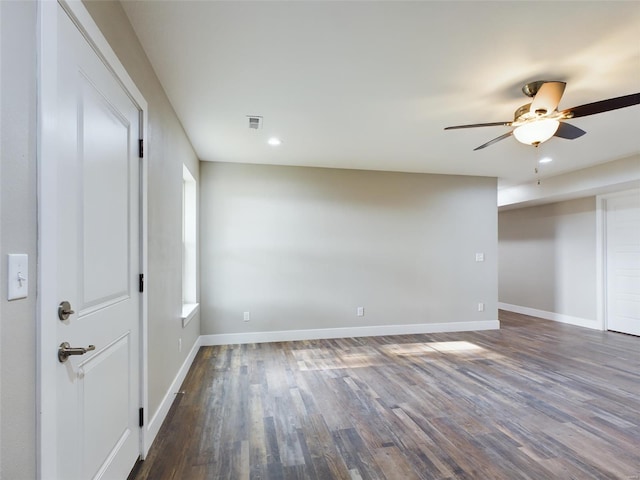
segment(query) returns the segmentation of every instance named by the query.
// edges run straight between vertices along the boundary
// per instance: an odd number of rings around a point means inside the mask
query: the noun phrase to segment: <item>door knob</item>
[[[71,304],[67,301],[63,301],[59,304],[58,311],[58,316],[61,321],[64,321],[68,319],[70,315],[75,313],[71,308]]]
[[[58,352],[58,358],[61,363],[63,363],[67,360],[69,356],[74,355],[83,355],[89,351],[93,351],[96,347],[94,345],[90,345],[86,348],[78,347],[71,347],[68,342],[64,342],[60,344]]]

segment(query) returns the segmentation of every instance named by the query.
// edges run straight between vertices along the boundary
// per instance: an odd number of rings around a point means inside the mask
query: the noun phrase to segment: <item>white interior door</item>
[[[640,336],[640,189],[621,195],[613,196],[606,199],[605,207],[606,277],[606,309],[607,329]]]
[[[141,405],[139,381],[139,340],[141,296],[137,289],[140,268],[139,167],[138,148],[140,112],[114,74],[97,54],[64,10],[57,6],[57,180],[57,293],[59,301],[68,301],[73,312],[64,322],[56,318],[56,347],[66,341],[74,348],[96,347],[83,354],[69,356],[67,360],[57,364],[56,389],[57,474],[52,479],[125,479],[140,454],[140,429],[138,425],[138,412]]]

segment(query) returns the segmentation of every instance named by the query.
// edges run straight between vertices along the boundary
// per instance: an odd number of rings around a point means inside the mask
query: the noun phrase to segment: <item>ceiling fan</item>
[[[587,132],[564,121],[568,119],[586,116],[640,104],[640,93],[632,94],[603,100],[578,106],[560,111],[556,110],[565,89],[566,83],[558,81],[534,81],[523,86],[522,90],[524,94],[532,98],[531,102],[520,107],[514,112],[514,121],[471,124],[446,127],[445,130],[493,126],[504,126],[515,127],[510,131],[474,149],[474,151],[482,149],[513,135],[519,142],[529,145],[537,146],[554,136],[571,140],[578,138]]]

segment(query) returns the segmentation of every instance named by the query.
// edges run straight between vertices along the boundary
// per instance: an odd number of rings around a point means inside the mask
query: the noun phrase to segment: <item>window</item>
[[[197,255],[197,233],[196,196],[196,182],[187,167],[183,165],[182,239],[182,301],[183,305],[182,312],[182,319],[183,327],[187,325],[197,312],[199,306],[197,302],[197,269],[196,265]]]

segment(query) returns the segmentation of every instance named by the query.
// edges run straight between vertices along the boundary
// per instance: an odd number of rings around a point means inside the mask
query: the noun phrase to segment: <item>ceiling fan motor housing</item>
[[[525,84],[522,88],[522,92],[526,95],[533,98],[537,93],[540,88],[543,84],[549,82],[545,80],[543,81],[536,81]]]

